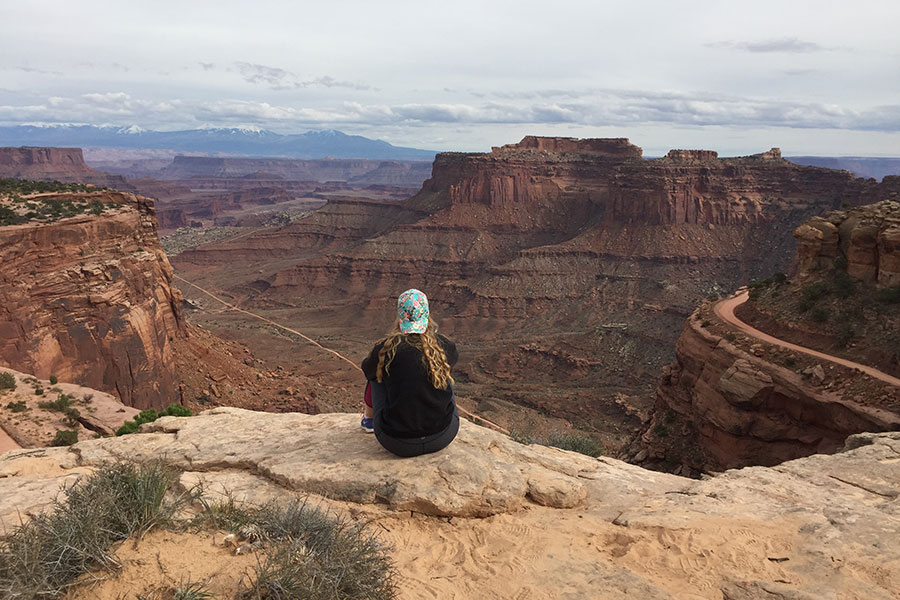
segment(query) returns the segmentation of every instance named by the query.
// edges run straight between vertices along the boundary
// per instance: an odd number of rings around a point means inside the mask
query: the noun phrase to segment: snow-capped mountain
[[[52,146],[162,149],[191,152],[223,153],[244,155],[314,159],[327,157],[408,160],[432,160],[436,152],[394,146],[385,141],[345,134],[336,130],[311,131],[301,134],[284,135],[256,127],[212,128],[177,131],[149,131],[135,125],[122,127],[73,124],[48,125],[36,124],[0,127],[0,146]]]

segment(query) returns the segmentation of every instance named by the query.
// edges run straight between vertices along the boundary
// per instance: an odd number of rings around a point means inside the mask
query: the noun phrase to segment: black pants
[[[375,437],[386,450],[400,457],[412,457],[436,452],[446,447],[456,437],[459,427],[459,418],[454,398],[454,413],[450,424],[442,431],[428,436],[416,438],[396,438],[384,432],[382,414],[386,400],[386,390],[384,385],[371,380],[371,390]]]

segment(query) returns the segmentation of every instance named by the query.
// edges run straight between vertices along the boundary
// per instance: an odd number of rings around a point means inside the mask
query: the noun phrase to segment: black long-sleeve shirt
[[[382,378],[386,388],[386,402],[382,412],[382,426],[385,433],[394,437],[405,439],[428,436],[441,432],[450,424],[454,413],[453,389],[449,386],[444,390],[436,389],[431,383],[422,351],[409,343],[401,342],[397,347],[394,357]],[[384,343],[380,341],[372,350],[361,366],[367,379],[375,382],[379,353]],[[458,353],[455,344],[443,335],[438,334],[437,338],[451,367],[458,361]]]

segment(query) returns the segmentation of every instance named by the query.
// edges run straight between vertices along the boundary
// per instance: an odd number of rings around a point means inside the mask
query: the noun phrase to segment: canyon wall
[[[852,433],[900,429],[900,390],[854,370],[757,340],[722,321],[712,304],[700,307],[684,325],[675,347],[676,362],[664,368],[652,417],[630,456],[648,464],[668,469],[717,470],[752,465],[771,465],[810,454],[835,452]],[[734,311],[740,319],[776,337],[896,374],[897,350],[890,342],[897,326],[897,311],[889,301],[877,301],[877,289],[900,284],[900,200],[882,201],[811,217],[793,231],[797,240],[796,277],[756,285],[750,299]],[[900,196],[896,178],[887,178],[874,197]]]
[[[755,347],[729,333],[709,326],[708,318],[716,318],[704,310],[687,320],[675,347],[677,362],[664,368],[658,389],[656,410],[642,437],[640,462],[669,470],[681,467],[683,473],[716,471],[754,465],[769,466],[813,454],[830,454],[840,449],[849,435],[864,432],[880,432],[900,429],[900,414],[877,406],[863,395],[856,398],[840,392],[833,382],[836,378],[830,368],[812,367],[801,372],[778,363]]]
[[[180,292],[172,284],[172,269],[159,243],[152,200],[126,193],[96,192],[73,196],[100,201],[108,205],[102,214],[77,216],[50,223],[34,223],[0,228],[0,362],[45,379],[52,374],[62,380],[116,394],[124,404],[140,408],[163,407],[176,400],[172,341],[185,335]]]
[[[847,274],[856,280],[874,283],[883,287],[900,285],[900,177],[885,177],[885,184],[897,185],[896,200],[888,200],[846,211],[835,211],[823,217],[815,217],[800,226],[793,232],[798,244],[798,276],[805,277],[830,270],[840,256],[845,260]]]
[[[539,407],[544,413],[576,417],[609,429],[627,419],[612,395],[627,392],[637,404],[649,395],[687,316],[706,296],[732,290],[752,279],[788,268],[795,249],[791,232],[808,217],[845,205],[855,206],[879,195],[884,186],[839,171],[794,165],[782,159],[777,149],[749,157],[720,158],[712,151],[678,150],[661,159],[643,160],[640,148],[623,139],[580,140],[532,137],[487,153],[446,153],[436,156],[431,176],[415,196],[391,208],[383,203],[333,203],[291,225],[205,246],[178,256],[177,266],[245,295],[249,304],[284,307],[300,323],[307,322],[352,340],[377,336],[390,326],[390,307],[400,291],[416,286],[429,294],[443,328],[468,348],[460,364],[460,391],[470,396]],[[247,263],[246,279],[237,278],[231,265]],[[211,275],[218,264],[224,278]]]
[[[112,187],[128,191],[134,191],[127,184],[124,177],[111,175],[91,168],[85,163],[81,148],[25,147],[0,147],[0,178],[12,178],[45,181],[76,182],[105,187]]]

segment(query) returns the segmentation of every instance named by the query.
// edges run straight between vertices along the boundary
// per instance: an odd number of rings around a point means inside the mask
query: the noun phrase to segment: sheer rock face
[[[439,453],[401,460],[383,450],[373,437],[359,433],[357,416],[344,414],[303,415],[258,413],[230,408],[218,408],[191,418],[165,417],[128,436],[81,442],[72,447],[9,452],[0,456],[0,519],[7,525],[45,508],[61,490],[101,464],[117,461],[160,460],[183,472],[179,483],[187,489],[200,484],[209,501],[228,493],[237,502],[263,503],[300,493],[323,496],[349,518],[386,525],[374,529],[396,547],[400,574],[415,574],[414,561],[429,561],[432,554],[465,597],[477,597],[486,585],[528,591],[532,597],[611,598],[768,598],[892,598],[900,591],[900,516],[896,510],[900,491],[900,433],[866,434],[851,437],[842,451],[832,456],[817,455],[769,468],[757,467],[735,470],[707,480],[692,480],[649,471],[609,458],[594,459],[552,448],[522,445],[504,436],[464,421],[456,440]],[[400,584],[401,598],[421,597],[419,583],[404,577]],[[434,546],[451,544],[461,559],[452,566]],[[403,553],[407,545],[422,543],[421,553]],[[511,582],[504,569],[509,561],[517,576]],[[472,570],[499,566],[481,576]]]
[[[84,161],[82,148],[32,147],[0,147],[0,177],[44,181],[78,182],[100,186],[105,186],[132,191],[132,188],[123,177],[108,174],[89,167]]]
[[[45,380],[52,374],[62,380],[113,393],[125,404],[141,408],[165,406],[174,400],[174,360],[171,340],[185,335],[180,293],[172,284],[172,269],[157,237],[153,200],[125,193],[107,192],[98,199],[118,206],[99,215],[82,215],[47,224],[28,224],[0,228],[0,361],[20,371],[30,372]]]
[[[100,174],[84,162],[82,150],[77,148],[31,147],[5,147],[0,149],[0,173],[4,177],[35,180],[56,179],[63,181],[70,181],[75,178],[89,177]]]
[[[690,318],[676,344],[677,363],[666,368],[657,392],[657,409],[644,437],[650,444],[649,453],[663,455],[670,440],[651,435],[655,428],[666,423],[665,411],[673,411],[697,433],[696,442],[702,450],[702,455],[693,457],[702,461],[688,466],[701,471],[716,471],[750,465],[775,465],[788,460],[816,453],[832,453],[839,449],[848,435],[866,431],[890,431],[900,428],[900,416],[891,412],[844,400],[837,394],[814,384],[814,380],[745,352],[725,339],[703,327],[699,320]],[[689,456],[678,456],[681,460],[690,461]],[[679,434],[672,431],[668,438]]]
[[[900,185],[898,185],[897,200],[887,200],[845,211],[835,211],[823,217],[814,217],[796,229],[793,234],[798,241],[798,274],[802,277],[818,272],[832,269],[840,256],[846,260],[846,271],[853,278],[886,287],[900,285]],[[900,183],[900,178],[885,178],[889,180],[896,179]]]

